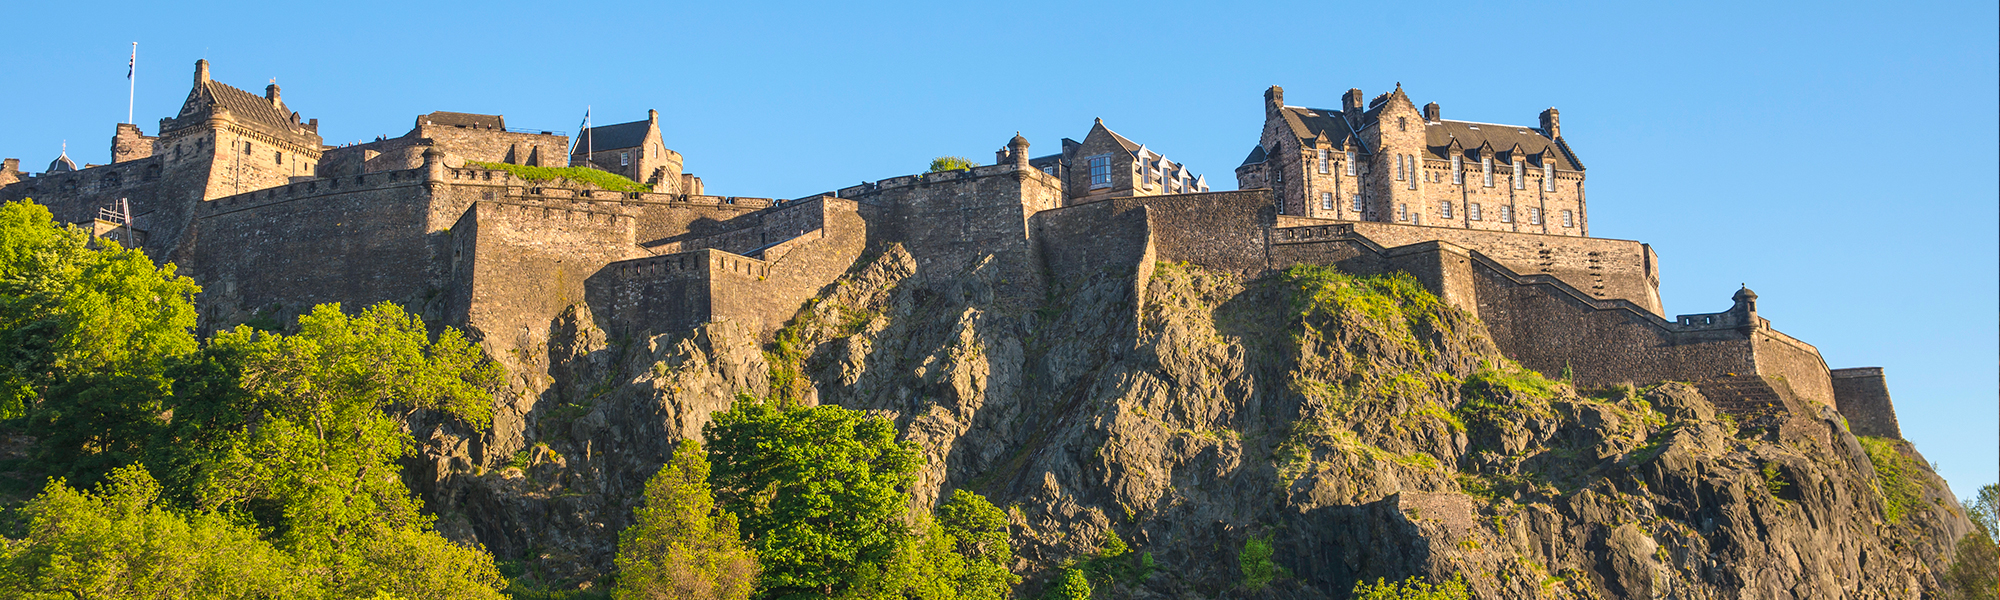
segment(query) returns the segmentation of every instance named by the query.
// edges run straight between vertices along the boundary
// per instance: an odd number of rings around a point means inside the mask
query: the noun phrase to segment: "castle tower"
[[[1427,120],[1405,94],[1399,82],[1394,90],[1375,99],[1364,114],[1370,115],[1373,126],[1361,129],[1361,138],[1372,151],[1370,170],[1377,175],[1369,181],[1370,196],[1379,199],[1367,220],[1419,225],[1439,221],[1434,214],[1426,218],[1422,193],[1424,180],[1423,157],[1426,152],[1426,134]]]

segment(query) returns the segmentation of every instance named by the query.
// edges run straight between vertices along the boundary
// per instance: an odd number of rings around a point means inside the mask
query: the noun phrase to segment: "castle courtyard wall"
[[[1862,367],[1832,370],[1830,380],[1837,403],[1837,410],[1847,418],[1850,431],[1856,435],[1901,439],[1901,433],[1882,367]]]

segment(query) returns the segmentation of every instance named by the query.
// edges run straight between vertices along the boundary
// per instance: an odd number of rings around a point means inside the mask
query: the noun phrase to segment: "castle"
[[[583,145],[558,132],[510,130],[501,116],[446,112],[421,115],[407,135],[341,146],[323,144],[316,120],[301,120],[271,84],[261,96],[211,80],[208,62],[198,60],[187,102],[150,137],[134,125],[119,124],[112,140],[113,164],[78,167],[62,155],[42,174],[24,174],[15,158],[0,166],[0,202],[34,198],[63,221],[85,224],[179,265],[205,288],[199,305],[204,329],[301,312],[318,303],[399,302],[436,323],[465,328],[531,392],[546,383],[535,360],[563,315],[585,314],[607,333],[630,336],[686,330],[711,321],[731,321],[767,337],[873,247],[899,243],[916,259],[919,279],[988,270],[1014,294],[1039,299],[1053,282],[1122,273],[1142,300],[1155,261],[1172,261],[1252,275],[1300,264],[1328,264],[1354,273],[1410,272],[1447,302],[1480,317],[1505,355],[1547,375],[1566,374],[1582,385],[1673,380],[1697,382],[1724,409],[1812,411],[1815,405],[1837,406],[1856,434],[1901,437],[1880,368],[1829,369],[1815,347],[1773,329],[1748,289],[1737,290],[1727,311],[1667,317],[1659,297],[1658,257],[1647,243],[1589,237],[1583,165],[1562,135],[1556,109],[1544,111],[1535,127],[1444,120],[1436,103],[1417,108],[1400,87],[1363,104],[1360,90],[1346,92],[1340,110],[1288,106],[1279,87],[1265,91],[1259,141],[1236,171],[1239,191],[1211,192],[1205,178],[1096,122],[1081,142],[1063,139],[1058,153],[1035,157],[1018,134],[997,151],[994,165],[884,179],[793,200],[708,195],[662,138],[656,112],[643,121],[591,128]],[[617,191],[564,180],[525,180],[509,166],[590,167],[622,175],[651,191]],[[497,444],[507,448],[508,423],[496,422]]]

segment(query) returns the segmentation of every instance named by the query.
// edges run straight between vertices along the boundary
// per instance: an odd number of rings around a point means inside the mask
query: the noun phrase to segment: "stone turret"
[[[1757,294],[1744,285],[1732,296],[1733,304],[1729,312],[1739,325],[1740,328],[1751,329],[1761,326],[1761,320],[1758,316],[1756,306]]]
[[[1030,145],[1026,139],[1018,133],[1010,140],[1007,147],[1013,164],[1017,169],[1025,170],[1029,169],[1029,158],[1028,149]]]

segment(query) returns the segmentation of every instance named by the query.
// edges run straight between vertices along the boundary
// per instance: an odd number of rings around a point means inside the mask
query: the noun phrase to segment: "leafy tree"
[[[86,481],[97,479],[114,467],[133,462],[158,424],[166,388],[165,367],[171,360],[195,351],[193,295],[200,289],[171,265],[156,267],[141,250],[124,248],[109,239],[94,239],[88,231],[56,223],[48,210],[27,200],[0,205],[0,420],[25,418],[42,445],[36,462],[51,472]]]
[[[956,156],[943,156],[932,159],[927,172],[932,173],[969,169],[978,165],[970,159]]]
[[[955,553],[966,558],[965,572],[958,578],[961,597],[972,598],[1005,598],[1020,579],[1009,570],[1013,557],[1006,514],[981,495],[961,489],[955,490],[950,498],[936,509],[936,518],[942,534],[956,540]]]
[[[1074,568],[1067,568],[1042,596],[1048,600],[1090,600],[1093,591],[1086,576],[1081,570]]]
[[[29,598],[278,598],[318,596],[315,580],[296,576],[296,561],[258,537],[257,532],[213,513],[176,514],[159,503],[159,485],[142,468],[126,467],[115,470],[95,493],[76,491],[57,479],[24,509],[29,519],[26,538],[0,544],[0,589],[13,590],[8,597]]]
[[[282,335],[240,327],[211,339],[212,359],[233,361],[242,392],[197,395],[189,400],[226,404],[190,406],[191,413],[226,424],[244,420],[255,427],[227,427],[212,443],[217,452],[180,465],[179,475],[195,482],[194,497],[205,507],[246,510],[271,532],[277,545],[323,576],[340,594],[362,596],[384,590],[409,598],[495,597],[504,583],[487,554],[450,544],[430,529],[431,520],[401,481],[397,460],[411,452],[416,442],[391,412],[407,417],[420,410],[441,411],[480,429],[490,425],[490,389],[498,383],[500,371],[455,330],[447,329],[431,342],[420,320],[385,302],[351,318],[329,303],[300,318],[298,334]]]
[[[716,414],[704,431],[713,467],[712,478],[719,503],[740,518],[744,537],[757,554],[763,569],[762,594],[772,597],[823,597],[849,593],[879,574],[909,542],[910,532],[904,520],[907,487],[922,459],[913,443],[895,441],[895,430],[889,421],[835,406],[782,407],[745,396],[728,411]]]
[[[1372,585],[1365,581],[1357,581],[1350,595],[1353,600],[1470,600],[1472,597],[1463,579],[1457,575],[1441,584],[1432,585],[1417,577],[1411,577],[1399,582],[1389,582],[1380,578]]]
[[[1989,484],[1981,488],[1974,504],[1965,508],[1976,529],[1957,542],[1953,563],[1945,575],[1945,597],[1969,600],[1992,600],[2000,590],[2000,549],[1996,549],[1994,537],[1996,533],[1996,508],[2000,508],[2000,484]]]
[[[1239,566],[1244,578],[1243,587],[1248,590],[1260,590],[1276,579],[1290,576],[1285,568],[1273,562],[1274,549],[1269,536],[1247,538],[1239,555]]]
[[[635,512],[635,523],[622,533],[616,562],[620,575],[613,595],[620,599],[745,599],[753,593],[758,567],[755,554],[746,549],[738,538],[737,520],[731,513],[717,509],[708,481],[710,466],[698,443],[686,439],[678,445],[672,457],[647,484],[643,503]]]

